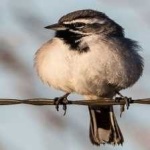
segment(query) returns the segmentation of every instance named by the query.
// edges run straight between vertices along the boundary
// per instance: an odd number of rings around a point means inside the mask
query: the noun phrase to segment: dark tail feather
[[[107,143],[115,145],[118,144],[123,144],[124,140],[120,129],[118,125],[113,111],[113,107],[112,106],[110,107],[98,107],[100,108],[94,107],[89,107],[90,116],[91,120],[90,125],[90,138],[92,143],[96,145],[104,144]]]

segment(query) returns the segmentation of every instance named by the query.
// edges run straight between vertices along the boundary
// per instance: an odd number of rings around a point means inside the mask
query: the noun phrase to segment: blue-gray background
[[[53,98],[62,95],[62,92],[55,90],[44,85],[41,82],[38,78],[33,67],[33,62],[34,54],[41,45],[43,43],[53,36],[54,32],[44,29],[43,27],[56,22],[61,16],[69,12],[80,9],[85,9],[90,8],[105,12],[109,16],[125,28],[126,36],[138,41],[144,50],[141,53],[145,60],[145,68],[143,76],[136,85],[129,89],[121,92],[129,97],[140,98],[150,97],[150,83],[149,79],[150,73],[150,8],[150,0],[126,0],[122,1],[118,0],[50,0],[27,0],[23,1],[19,0],[0,0],[0,98],[16,98],[21,99],[25,98],[42,97]],[[135,105],[130,107],[130,109],[123,114],[122,118],[119,117],[119,107],[116,107],[116,112],[117,118],[123,133],[124,133],[125,142],[123,146],[117,146],[115,149],[113,146],[107,145],[99,147],[93,146],[90,142],[88,137],[89,121],[88,111],[86,107],[80,106],[69,106],[67,114],[64,118],[63,116],[63,112],[57,113],[53,106],[39,106],[16,105],[12,106],[0,106],[0,150],[49,150],[53,149],[58,150],[99,150],[97,149],[105,150],[109,149],[124,150],[129,150],[133,149],[142,150],[150,150],[150,106],[146,105]],[[70,99],[82,98],[77,95],[71,95]]]

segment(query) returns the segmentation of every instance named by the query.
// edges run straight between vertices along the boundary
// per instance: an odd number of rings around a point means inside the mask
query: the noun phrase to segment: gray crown
[[[62,23],[66,21],[72,21],[72,20],[84,18],[85,20],[86,18],[93,19],[93,18],[100,19],[107,19],[105,18],[109,19],[109,17],[103,13],[101,12],[89,9],[85,9],[87,10],[81,10],[75,11],[63,16],[63,17],[60,18],[59,23]]]

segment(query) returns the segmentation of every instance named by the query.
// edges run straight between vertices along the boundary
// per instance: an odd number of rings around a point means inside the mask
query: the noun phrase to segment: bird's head
[[[66,33],[70,33],[69,35],[71,34],[75,36],[75,35],[79,37],[82,36],[86,36],[94,34],[108,35],[117,36],[123,36],[123,28],[112,20],[107,16],[104,13],[93,10],[86,9],[88,10],[80,10],[73,12],[70,13],[60,18],[60,19],[58,22],[58,23],[45,27],[45,28],[54,30],[56,31],[56,35],[60,33],[65,33],[63,34],[62,35],[66,36],[65,32]]]

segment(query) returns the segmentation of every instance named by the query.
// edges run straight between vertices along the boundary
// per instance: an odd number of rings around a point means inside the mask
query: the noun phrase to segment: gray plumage
[[[107,16],[104,13],[92,10],[81,10],[67,14],[62,17],[56,24],[45,27],[56,30],[56,34],[54,38],[46,43],[37,51],[35,59],[35,66],[40,77],[44,83],[68,93],[75,92],[82,95],[87,99],[99,99],[100,97],[113,98],[116,94],[116,92],[131,86],[137,81],[142,74],[143,68],[143,60],[139,53],[140,47],[137,42],[125,37],[123,28]],[[89,107],[90,117],[90,138],[92,143],[98,145],[106,143],[114,144],[122,144],[124,140],[113,111],[113,107],[100,107],[95,106]]]

